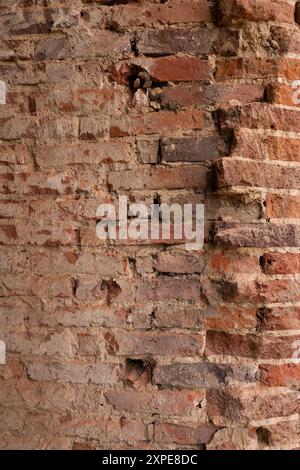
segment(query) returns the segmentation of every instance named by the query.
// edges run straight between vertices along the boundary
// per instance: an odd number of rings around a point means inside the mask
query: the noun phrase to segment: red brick
[[[207,328],[212,329],[221,329],[228,330],[239,329],[246,329],[251,330],[257,327],[258,322],[257,315],[257,308],[249,306],[237,306],[232,304],[228,306],[226,305],[222,305],[211,308],[205,316],[204,315],[203,323]]]
[[[300,156],[300,140],[296,138],[279,137],[275,137],[269,136],[266,140],[267,151],[268,153],[268,158],[271,160],[276,160],[291,161],[299,162]]]
[[[166,305],[163,305],[156,307],[154,312],[155,320],[155,324],[159,328],[167,328],[165,329],[174,328],[200,328],[203,322],[201,318],[201,313],[198,308],[192,306],[187,308]]]
[[[280,76],[284,77],[287,80],[297,80],[299,79],[299,75],[300,63],[299,59],[289,57],[287,58],[282,58],[280,62]]]
[[[199,105],[210,106],[222,103],[224,104],[233,100],[237,100],[242,103],[249,103],[263,100],[264,90],[262,86],[258,85],[235,84],[217,83],[218,84],[206,85],[174,86],[164,86],[161,88],[155,88],[151,93],[151,98],[159,102],[162,106],[172,108],[173,107]]]
[[[264,129],[279,130],[291,132],[299,132],[299,117],[300,113],[298,110],[286,109],[272,105],[254,103],[249,105],[232,107],[219,111],[219,118],[221,126],[226,128],[239,126],[254,129],[262,128]]]
[[[218,7],[219,8],[220,24],[224,25],[239,20],[244,20],[258,22],[263,21],[267,22],[270,21],[274,21],[290,23],[294,24],[294,7],[291,3],[284,1],[276,0],[269,4],[268,4],[263,0],[220,0]]]
[[[290,25],[275,25],[271,27],[271,40],[275,42],[277,46],[278,51],[283,54],[288,53],[299,54],[300,50],[300,38],[299,29],[296,25],[293,27]]]
[[[127,411],[137,413],[141,412],[165,414],[168,415],[185,415],[195,411],[201,402],[205,397],[205,392],[203,391],[149,391],[138,392],[134,391],[125,391],[113,391],[106,393],[106,397],[111,404],[119,411]]]
[[[300,308],[296,307],[274,307],[272,308],[264,308],[260,309],[258,313],[259,321],[259,328],[261,331],[284,330],[295,330],[299,329],[300,325]]]
[[[128,162],[132,156],[133,152],[130,144],[122,143],[109,143],[103,142],[101,145],[92,143],[86,143],[70,145],[60,144],[62,145],[53,145],[38,147],[34,151],[37,164],[41,168],[61,168],[61,167],[86,164],[86,165],[109,164],[116,162]]]
[[[258,441],[260,451],[261,450],[265,450],[271,446],[273,450],[274,449],[279,450],[284,448],[288,449],[292,449],[296,450],[298,447],[297,443],[299,440],[299,423],[297,419],[294,418],[271,424],[266,423],[256,429],[256,433],[258,437]],[[262,439],[259,439],[260,435]]]
[[[199,252],[195,255],[172,251],[166,251],[159,254],[157,258],[156,267],[157,272],[165,273],[169,272],[181,274],[196,273],[200,273],[203,271],[205,264],[204,253]]]
[[[213,136],[207,136],[209,137],[182,139],[163,139],[161,143],[161,153],[162,161],[171,162],[178,162],[182,161],[191,162],[196,162],[208,160],[216,160],[228,152],[227,146],[223,139]]]
[[[217,252],[212,255],[210,261],[211,269],[216,273],[225,275],[228,274],[233,274],[237,272],[243,274],[258,273],[260,272],[259,257],[255,255],[246,254],[240,253],[237,254],[233,253],[228,253],[221,251],[223,252]]]
[[[263,272],[266,274],[296,274],[300,273],[300,255],[296,253],[268,253],[263,255],[261,261]]]
[[[181,425],[177,425],[170,423],[157,423],[155,426],[155,441],[161,443],[174,443],[183,445],[188,444],[196,445],[208,443],[212,438],[217,429],[217,427],[212,424],[202,424],[195,428],[193,428]]]
[[[244,450],[298,448],[299,375],[297,361],[300,325],[300,287],[298,260],[300,243],[299,207],[299,111],[293,98],[300,75],[298,13],[297,1],[224,0],[85,0],[78,2],[55,0],[0,0],[0,29],[3,39],[0,54],[0,75],[6,86],[6,104],[0,105],[0,339],[7,343],[7,364],[0,367],[0,447],[4,449],[145,449],[219,449]],[[205,246],[199,251],[187,251],[185,236],[175,238],[173,221],[170,235],[149,236],[147,240],[101,240],[96,236],[97,208],[101,203],[117,205],[119,196],[125,193],[130,204],[144,202],[149,211],[151,204],[205,204]]]
[[[104,112],[108,114],[118,114],[123,113],[129,99],[129,94],[125,91],[117,88],[115,89],[107,87],[91,88],[85,88],[79,87],[75,90],[71,90],[67,88],[62,84],[55,87],[50,91],[30,95],[35,102],[36,112],[40,115],[46,115],[58,109],[62,112],[67,113],[74,113],[87,114]]]
[[[215,242],[223,246],[230,247],[298,247],[300,243],[298,226],[294,225],[284,225],[267,223],[253,224],[226,224],[218,223],[216,227]]]
[[[266,211],[267,217],[272,218],[289,218],[300,219],[300,196],[293,196],[274,194],[268,194],[266,202]]]
[[[151,169],[135,171],[111,172],[109,176],[109,183],[115,189],[133,190],[134,189],[162,189],[164,188],[169,189],[192,188],[205,189],[207,185],[207,169],[203,166],[195,166],[191,167],[178,167],[174,168],[158,167]]]
[[[29,376],[32,380],[43,381],[47,380],[63,382],[78,383],[92,383],[100,385],[107,384],[116,384],[118,381],[118,365],[101,363],[97,364],[84,364],[82,361],[65,363],[49,362],[44,363],[29,361],[26,365]]]
[[[291,359],[295,350],[293,346],[294,342],[299,340],[299,336],[270,336],[233,334],[219,331],[207,331],[205,353],[208,357],[212,355],[230,355],[236,357],[243,357],[267,359]]]
[[[120,356],[145,355],[172,356],[184,356],[182,357],[201,355],[204,344],[204,339],[202,335],[191,335],[164,333],[146,333],[128,332],[125,336],[123,332],[116,332],[111,335],[109,333],[106,338],[107,346],[108,350],[113,354]]]
[[[261,364],[259,370],[260,368],[260,379],[262,384],[266,385],[270,387],[295,387],[299,386],[300,380],[300,364],[291,364],[273,365]]]
[[[154,80],[159,82],[176,81],[196,81],[207,80],[211,78],[212,74],[211,68],[209,62],[192,57],[171,56],[165,57],[153,59],[140,63],[148,72]]]
[[[112,120],[110,132],[111,137],[120,137],[136,135],[144,135],[158,134],[162,132],[173,132],[180,129],[184,129],[188,130],[195,129],[202,129],[208,126],[208,123],[206,117],[202,111],[196,110],[189,110],[176,113],[168,111],[162,111],[158,113],[149,113],[142,116],[128,116],[122,119]]]
[[[139,442],[146,441],[147,439],[147,426],[143,423],[139,421],[135,421],[126,419],[127,418],[122,418],[121,421],[121,433],[122,439],[126,442],[134,444]]]
[[[217,388],[227,382],[233,374],[234,376],[239,377],[239,381],[251,382],[255,380],[253,370],[248,367],[235,367],[228,364],[216,364],[208,362],[204,363],[175,363],[168,365],[160,366],[156,366],[154,373],[154,383],[163,387],[170,388],[198,389],[199,388]]]
[[[182,301],[199,300],[200,298],[200,281],[198,277],[181,279],[180,277],[175,277],[161,276],[151,280],[140,282],[136,293],[136,299],[138,302],[153,301],[157,301],[175,299]]]
[[[215,52],[226,55],[235,54],[239,43],[239,38],[237,32],[233,31],[214,29],[210,30],[203,28],[196,27],[192,29],[176,29],[150,30],[139,33],[137,40],[137,49],[139,53],[147,55],[166,55],[175,54],[179,52],[184,53],[208,54]]]
[[[213,420],[221,425],[225,422],[238,423],[248,423],[253,420],[263,420],[271,418],[289,416],[297,412],[299,405],[299,396],[298,392],[285,389],[281,391],[274,389],[268,389],[261,387],[229,387],[226,391],[218,390],[211,390],[207,392],[208,414]]]
[[[263,162],[253,161],[244,161],[232,159],[223,159],[217,163],[218,185],[221,188],[229,186],[251,186],[271,188],[286,189],[298,188],[300,183],[300,171],[298,166],[293,167],[284,165],[270,164]]]
[[[298,91],[299,87],[294,88],[290,85],[273,85],[268,88],[267,96],[268,102],[274,104],[278,104],[288,106],[292,106],[296,107],[299,106],[299,102],[297,102],[295,98],[299,99],[299,95]]]
[[[257,79],[266,78],[270,79],[280,77],[281,63],[277,59],[265,57],[259,58],[253,56],[249,58],[244,57],[222,58],[217,59],[215,76],[217,81],[221,81],[237,79]],[[286,62],[283,62],[283,67],[286,68]]]
[[[187,23],[212,22],[212,16],[209,2],[206,0],[201,0],[199,3],[192,0],[177,0],[171,4],[148,4],[137,5],[133,4],[117,6],[114,10],[112,20],[114,27],[119,29],[136,27],[137,26],[149,26],[153,24],[166,24]]]

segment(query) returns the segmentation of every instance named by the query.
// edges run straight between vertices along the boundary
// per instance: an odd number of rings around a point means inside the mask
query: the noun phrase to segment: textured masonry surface
[[[166,1],[86,0],[0,0],[0,74],[1,86],[0,127],[0,339],[7,344],[7,365],[0,365],[0,449],[167,449],[294,449],[300,447],[300,364],[292,360],[295,344],[300,341],[300,105],[292,101],[292,83],[300,78],[300,8],[294,0],[170,0]],[[115,202],[119,195],[128,195],[131,202],[205,202],[206,214],[206,243],[202,252],[188,252],[174,242],[105,244],[96,238],[96,207],[101,203]]]

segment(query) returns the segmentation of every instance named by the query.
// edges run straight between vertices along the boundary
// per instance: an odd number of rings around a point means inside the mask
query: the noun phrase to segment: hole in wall
[[[124,375],[123,381],[125,385],[134,388],[139,388],[143,387],[152,382],[152,375],[154,366],[154,362],[150,359],[145,360],[143,359],[137,359],[127,358],[125,362]]]

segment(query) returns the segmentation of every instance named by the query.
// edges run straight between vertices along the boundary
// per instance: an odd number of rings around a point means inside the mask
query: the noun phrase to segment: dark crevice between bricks
[[[160,164],[162,162],[163,158],[163,148],[162,150],[163,142],[161,138],[159,141],[158,150],[157,159],[157,163]]]
[[[151,328],[155,328],[157,324],[156,315],[156,309],[155,309],[151,312],[150,317],[150,326]]]
[[[262,101],[262,102],[269,103],[274,103],[275,96],[274,93],[274,86],[270,84],[264,88],[263,96]]]
[[[129,87],[132,97],[138,89],[142,89],[146,91],[156,88],[161,88],[167,86],[167,82],[160,82],[156,80],[148,73],[146,69],[136,64],[129,64],[127,63],[122,66],[120,70],[116,70],[114,67],[110,72],[110,81],[125,85]],[[154,101],[159,101],[159,93],[150,93],[150,98]]]
[[[76,298],[78,286],[79,286],[79,282],[78,279],[73,279],[75,278],[71,279],[72,291],[73,297]]]
[[[107,280],[109,281],[103,281],[101,285],[101,290],[106,291],[106,300],[108,305],[110,305],[113,301],[115,299],[121,294],[122,290],[118,283],[112,280]]]
[[[295,21],[299,26],[300,24],[300,1],[297,1],[295,7]]]
[[[221,23],[223,15],[221,9],[220,0],[214,0],[214,1],[211,8],[214,24],[218,25]]]
[[[267,318],[269,314],[270,316],[271,311],[269,308],[265,307],[262,307],[258,309],[256,316],[257,320],[256,331],[258,332],[264,330],[267,322]]]
[[[153,371],[155,365],[155,361],[149,358],[147,359],[137,359],[127,358],[125,362],[124,371],[123,383],[128,386],[132,388],[139,388],[145,386],[150,383],[152,383]]]
[[[135,32],[133,36],[131,39],[130,44],[131,42],[131,47],[132,51],[135,55],[136,56],[140,55],[139,54],[138,52],[137,41],[137,36]],[[113,25],[112,26],[113,28]]]
[[[217,192],[218,188],[217,181],[218,183],[218,168],[216,163],[213,163],[211,167],[208,172],[207,176],[208,182],[208,190],[205,192],[208,194]]]
[[[271,433],[268,429],[261,427],[260,427],[256,429],[256,432],[258,444],[260,448],[264,448],[269,446],[273,444],[272,443]]]

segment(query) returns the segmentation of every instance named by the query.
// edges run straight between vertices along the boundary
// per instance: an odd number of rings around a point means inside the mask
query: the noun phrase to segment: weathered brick
[[[150,30],[139,34],[137,41],[137,46],[138,52],[147,55],[166,55],[175,54],[179,52],[184,53],[208,54],[213,52],[222,53],[226,55],[235,55],[239,42],[238,34],[234,31],[221,31],[217,29],[211,30],[203,28],[195,28],[191,29],[178,29]]]
[[[217,427],[212,424],[202,424],[195,428],[179,425],[174,424],[164,422],[166,423],[157,423],[155,426],[155,441],[162,443],[174,443],[183,445],[184,444],[192,444],[197,445],[206,443],[210,441],[217,429]]]
[[[155,413],[170,415],[184,415],[189,414],[196,410],[205,397],[205,391],[166,391],[162,390],[157,392],[151,391],[113,391],[109,392],[105,395],[108,400],[117,410],[138,413],[140,412]]]
[[[293,345],[300,338],[296,336],[267,336],[234,334],[218,331],[207,331],[205,353],[207,356],[216,355],[229,355],[237,357],[248,357],[266,359],[291,359],[295,349]]]
[[[118,88],[101,87],[97,88],[93,87],[89,88],[78,87],[71,89],[66,88],[65,84],[57,84],[53,89],[31,95],[31,99],[34,100],[36,111],[39,115],[46,115],[56,110],[66,113],[78,113],[87,115],[94,113],[98,114],[102,112],[117,115],[122,113],[125,109],[129,97],[127,92]]]
[[[215,136],[209,136],[209,137],[181,139],[164,139],[161,143],[161,152],[162,160],[168,162],[179,162],[184,161],[189,162],[197,162],[205,160],[212,160],[219,159],[222,155],[226,154],[227,146],[223,139]]]
[[[138,333],[128,332],[126,337],[123,332],[117,333],[107,334],[106,340],[108,349],[113,354],[124,356],[141,355],[175,356],[180,355],[184,357],[191,356],[201,355],[204,344],[204,337],[200,334],[196,335],[192,335],[160,333]]]
[[[271,79],[280,77],[281,66],[281,62],[276,59],[268,57],[257,57],[253,56],[248,58],[249,57],[218,58],[216,65],[216,80],[220,81],[238,79],[259,79],[266,78]],[[287,65],[286,62],[282,62],[284,69]]]
[[[65,59],[71,56],[71,48],[67,38],[63,37],[59,38],[55,38],[43,39],[36,43],[35,48],[35,56],[37,60],[54,59]]]
[[[300,273],[300,255],[296,253],[268,253],[263,255],[261,259],[261,263],[264,274],[295,274]]]
[[[151,98],[154,100],[159,102],[162,106],[171,108],[183,106],[201,105],[206,106],[213,106],[220,103],[224,104],[232,100],[237,100],[242,103],[249,103],[258,101],[262,101],[264,94],[264,90],[262,86],[258,85],[235,84],[217,83],[218,84],[206,85],[198,85],[164,86],[161,88],[155,88],[151,93]]]
[[[157,167],[149,170],[113,172],[109,175],[109,182],[114,189],[118,189],[131,190],[135,189],[140,190],[145,188],[150,189],[156,189],[165,188],[170,189],[191,188],[195,187],[201,190],[205,189],[207,185],[207,169],[203,166],[195,166],[191,167],[173,168]]]
[[[130,144],[108,143],[105,142],[100,145],[92,143],[86,143],[70,145],[60,144],[62,145],[53,145],[38,147],[34,151],[37,164],[41,168],[57,168],[64,167],[68,165],[72,166],[76,164],[85,164],[89,165],[108,164],[115,162],[128,162],[133,153],[133,151]]]
[[[138,140],[140,141],[137,142],[138,158],[141,163],[146,163],[153,164],[158,163],[159,149],[159,141]],[[121,145],[124,146],[124,144]]]
[[[298,82],[300,74],[299,0],[217,0],[81,0],[0,0],[2,41],[0,53],[0,341],[6,341],[6,364],[0,367],[0,449],[117,449],[193,449],[244,450],[295,449],[299,447],[299,382],[298,351],[300,324],[299,242],[299,135]],[[152,233],[144,240],[98,239],[96,231],[99,204],[118,205],[120,195],[128,195],[128,205],[143,202],[149,211],[152,204],[205,204],[205,244],[201,250],[188,251],[186,235],[176,238],[172,218],[170,235],[162,234],[163,220],[157,222],[160,232],[156,240]],[[134,211],[128,207],[129,220],[133,222]]]
[[[294,24],[294,6],[289,2],[278,0],[273,1],[271,4],[267,4],[264,0],[220,0],[218,7],[219,9],[220,24],[225,25],[235,21],[245,20],[257,22],[262,21],[275,21]]]
[[[271,27],[271,36],[272,40],[276,43],[279,50],[283,54],[287,53],[296,54],[300,52],[300,38],[299,29],[296,25],[292,26],[288,25],[277,25]]]
[[[212,76],[212,71],[208,61],[200,60],[193,57],[170,56],[168,57],[164,57],[153,59],[149,59],[146,61],[142,61],[141,64],[148,72],[151,76],[153,80],[160,82],[176,81],[202,81],[210,79]]]
[[[166,273],[170,272],[180,274],[196,273],[200,273],[203,271],[205,264],[204,253],[200,252],[196,254],[197,255],[171,251],[166,251],[159,254],[157,258],[156,265],[156,270],[162,273]]]
[[[120,137],[146,134],[144,135],[158,134],[163,131],[171,133],[183,128],[187,130],[196,129],[201,129],[208,127],[209,123],[204,113],[198,110],[190,110],[186,111],[181,111],[177,113],[168,111],[162,111],[158,113],[149,113],[142,116],[136,116],[121,118],[123,119],[112,120],[110,132],[111,137]]]
[[[268,88],[267,93],[267,101],[273,104],[277,104],[289,106],[299,106],[298,98],[298,94],[296,94],[296,89],[294,89],[289,85],[273,85]]]
[[[216,227],[215,242],[218,244],[229,247],[298,247],[300,242],[299,235],[299,231],[297,225],[284,225],[268,223],[264,224],[244,224],[242,225],[218,223]]]
[[[196,2],[193,0],[177,0],[173,3],[169,4],[145,4],[137,5],[133,4],[117,6],[114,10],[112,20],[114,27],[119,29],[130,28],[138,26],[149,26],[153,24],[166,24],[187,23],[212,22],[212,14],[209,2],[206,0],[201,0],[200,2]]]
[[[262,104],[255,103],[242,106],[231,107],[219,111],[218,116],[221,126],[226,128],[231,127],[246,127],[256,129],[260,128],[264,129],[279,130],[291,132],[299,132],[299,110],[285,109],[285,108]]]
[[[171,299],[183,301],[194,300],[200,300],[200,280],[196,277],[183,279],[179,277],[173,278],[166,276],[161,276],[149,281],[142,281],[138,286],[136,294],[136,299],[138,302],[149,301],[158,301]]]
[[[203,323],[200,310],[194,306],[183,308],[166,305],[161,305],[156,307],[154,312],[155,324],[158,328],[164,328],[168,329],[173,327],[176,328],[200,328]]]
[[[295,387],[299,386],[300,376],[300,365],[291,363],[290,364],[274,365],[262,364],[259,368],[260,379],[261,383],[270,387]]]
[[[60,363],[54,362],[45,362],[47,363],[33,362],[29,361],[26,365],[29,376],[32,380],[40,380],[44,381],[46,380],[64,382],[76,383],[80,384],[85,383],[92,383],[100,385],[107,384],[112,385],[118,382],[118,365],[101,363],[97,364],[86,364],[79,362]]]
[[[270,160],[280,160],[293,162],[292,161],[298,162],[299,160],[300,141],[298,138],[276,137],[269,136],[266,140],[267,153]]]
[[[218,251],[211,256],[210,263],[212,271],[216,273],[224,275],[229,274],[233,274],[237,272],[242,273],[240,274],[260,273],[260,261],[259,256],[252,254],[237,253],[223,252],[225,251],[220,252]]]
[[[251,330],[257,327],[258,323],[257,312],[257,308],[253,306],[241,306],[232,304],[230,305],[222,305],[208,309],[208,312],[204,312],[203,324],[210,329],[216,329],[233,330],[246,329]]]
[[[223,159],[216,164],[217,174],[218,182],[217,180],[218,187],[222,188],[228,186],[251,186],[284,189],[290,189],[299,187],[300,175],[300,171],[298,166],[288,166],[255,161],[244,161],[233,159]]]
[[[221,302],[233,302],[238,304],[242,302],[260,306],[262,304],[278,302],[289,302],[292,297],[295,302],[299,300],[299,281],[296,279],[281,279],[245,280],[245,278],[239,281],[237,277],[232,276],[229,278],[221,278],[205,279],[202,284],[203,291],[210,305],[215,306]]]
[[[259,319],[259,329],[263,331],[274,330],[292,330],[299,329],[300,321],[300,309],[297,307],[277,307],[269,308],[271,307],[259,309],[258,315]]]
[[[293,417],[292,419],[288,419],[277,423],[271,424],[264,424],[256,429],[256,433],[258,437],[259,450],[265,450],[269,448],[279,450],[283,448],[290,449],[297,449],[298,446],[297,443],[299,439],[299,423],[298,419]]]
[[[267,217],[272,218],[291,218],[298,219],[300,216],[300,196],[294,196],[274,194],[268,194],[266,202],[266,211]]]
[[[227,420],[237,423],[248,423],[254,420],[260,420],[278,417],[279,416],[289,416],[297,412],[299,405],[299,393],[296,391],[291,391],[286,389],[279,392],[275,389],[265,389],[261,387],[231,387],[225,391],[219,390],[211,390],[207,392],[208,411],[208,415],[220,424]]]
[[[157,366],[154,371],[154,383],[167,388],[199,388],[203,387],[206,388],[217,387],[230,381],[230,379],[234,377],[241,381],[253,381],[254,377],[253,370],[246,367],[236,367],[226,364],[200,363],[189,364],[187,363],[175,363],[169,365],[161,366]]]

